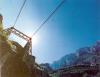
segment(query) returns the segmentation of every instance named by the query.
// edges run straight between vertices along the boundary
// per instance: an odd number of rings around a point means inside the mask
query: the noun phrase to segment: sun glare
[[[39,40],[38,37],[39,36],[33,36],[32,41],[32,45],[35,46],[37,45]]]

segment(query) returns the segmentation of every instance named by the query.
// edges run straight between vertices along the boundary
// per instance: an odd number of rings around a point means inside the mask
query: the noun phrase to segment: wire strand
[[[15,27],[16,24],[18,20],[23,9],[27,0],[24,0],[23,4],[22,5],[18,14],[14,23],[13,27]]]
[[[55,13],[63,4],[65,1],[66,0],[62,0],[60,4],[56,7],[46,19],[47,20],[45,20],[41,23],[37,29],[32,35],[32,38],[44,25],[44,24],[48,23],[47,22]]]

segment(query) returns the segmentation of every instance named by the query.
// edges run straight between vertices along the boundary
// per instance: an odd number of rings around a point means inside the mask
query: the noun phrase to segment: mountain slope
[[[50,65],[53,69],[57,69],[70,66],[74,65],[85,64],[90,64],[88,65],[95,64],[100,64],[100,56],[99,58],[100,54],[100,41],[97,41],[96,44],[92,45],[94,46],[88,47],[84,47],[79,49],[74,53],[66,55],[59,60],[57,61],[55,61],[51,64]]]

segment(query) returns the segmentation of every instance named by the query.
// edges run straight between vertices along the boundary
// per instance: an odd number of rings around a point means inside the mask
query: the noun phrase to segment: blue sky
[[[43,63],[47,62],[51,63],[54,61],[59,59],[63,56],[70,53],[74,52],[79,48],[87,46],[92,46],[96,41],[100,39],[100,35],[99,31],[100,27],[100,0],[66,0],[64,4],[61,7],[54,15],[45,25],[36,35],[37,38],[38,36],[38,41],[37,45],[33,45],[33,49],[32,53],[36,56],[36,61],[39,63]],[[27,0],[27,1],[19,19],[15,27],[19,30],[26,34],[30,36],[38,27],[39,25],[50,13],[61,1],[62,0]],[[6,28],[12,26],[19,11],[20,6],[21,7],[23,0],[0,0],[0,13],[2,13],[4,17],[4,27]],[[16,41],[18,41],[17,39]]]

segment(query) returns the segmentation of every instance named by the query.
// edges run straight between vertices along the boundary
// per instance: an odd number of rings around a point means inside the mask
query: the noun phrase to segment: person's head
[[[2,23],[3,17],[0,13],[0,23]]]

